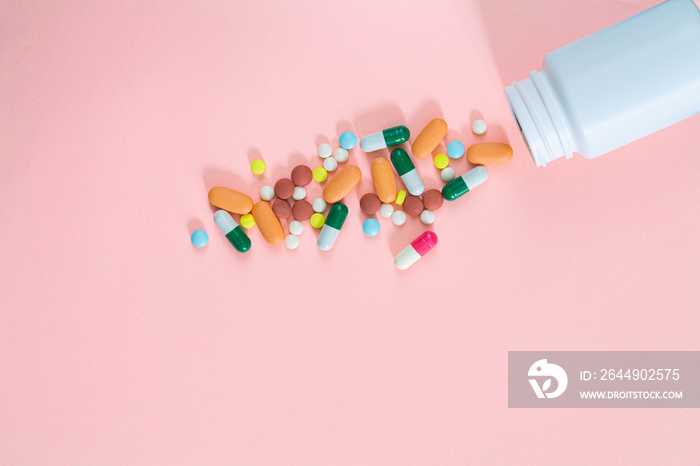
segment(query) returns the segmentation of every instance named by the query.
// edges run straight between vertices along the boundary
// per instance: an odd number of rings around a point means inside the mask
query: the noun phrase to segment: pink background
[[[567,0],[338,1],[70,2],[2,1],[0,14],[0,464],[301,464],[630,463],[698,464],[699,410],[516,410],[507,408],[507,350],[699,350],[700,117],[695,117],[592,162],[577,156],[537,170],[527,153],[503,97],[502,86],[538,67],[544,53],[643,10],[655,1]],[[254,194],[301,163],[319,164],[314,147],[352,128],[361,135],[405,122],[415,134],[433,117],[444,116],[451,128],[447,140],[511,142],[516,154],[510,163],[490,168],[490,180],[466,197],[439,210],[434,228],[441,244],[418,264],[403,274],[393,267],[392,256],[425,229],[415,218],[399,229],[383,219],[379,238],[362,235],[358,195],[371,189],[368,156],[355,149],[350,157],[365,173],[360,189],[349,196],[350,215],[334,250],[325,254],[315,247],[316,233],[307,225],[298,250],[269,246],[255,229],[250,234],[254,248],[244,256],[236,253],[215,228],[206,195],[211,186],[222,184]],[[190,232],[202,226],[210,234],[210,245],[198,251],[189,242]],[[440,187],[438,173],[426,158],[417,165],[430,187]],[[482,139],[470,134],[470,121],[479,115],[491,124]],[[248,163],[261,154],[269,166],[264,178],[252,175]],[[459,174],[467,170],[466,159],[452,163]]]

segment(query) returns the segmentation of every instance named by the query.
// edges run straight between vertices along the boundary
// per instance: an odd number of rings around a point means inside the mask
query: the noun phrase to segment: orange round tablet
[[[271,205],[266,201],[260,201],[255,204],[252,209],[252,214],[260,232],[268,243],[275,245],[284,241],[284,231],[279,220],[273,211]]]
[[[435,118],[426,125],[413,142],[411,149],[413,156],[419,158],[424,158],[432,153],[447,133],[448,129],[447,123],[442,118]]]
[[[208,194],[209,202],[216,207],[237,214],[246,214],[250,212],[253,206],[253,200],[247,195],[238,191],[228,188],[218,186],[211,189]]]
[[[397,189],[392,167],[389,161],[383,157],[379,157],[372,162],[371,171],[374,184],[377,195],[383,203],[393,203],[396,199],[396,193]]]
[[[361,178],[361,171],[356,165],[348,165],[335,175],[327,184],[323,191],[323,196],[327,203],[335,203],[341,200],[358,184]]]

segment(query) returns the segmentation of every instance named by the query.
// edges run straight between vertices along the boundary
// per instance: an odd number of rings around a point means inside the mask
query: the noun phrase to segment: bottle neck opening
[[[544,74],[533,71],[528,78],[513,84],[505,88],[506,98],[522,136],[534,161],[538,167],[544,167],[547,163],[562,157],[571,158],[573,154],[573,147],[566,120],[547,78]]]

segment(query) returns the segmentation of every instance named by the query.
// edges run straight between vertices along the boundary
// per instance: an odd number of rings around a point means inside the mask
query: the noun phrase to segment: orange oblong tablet
[[[447,133],[448,129],[447,123],[442,118],[435,118],[426,125],[413,142],[411,149],[413,156],[419,158],[424,158],[432,153]]]
[[[383,157],[379,157],[374,160],[371,165],[371,171],[374,184],[377,195],[383,203],[391,203],[395,201],[397,189],[392,167],[389,161]]]
[[[277,216],[274,213],[270,204],[266,201],[260,201],[255,204],[252,209],[252,214],[254,218],[255,222],[264,238],[269,244],[275,245],[284,241],[284,231]]]
[[[209,202],[216,207],[231,212],[238,214],[246,214],[250,212],[253,206],[252,198],[247,195],[238,191],[228,188],[218,186],[211,188],[208,195]]]
[[[489,164],[504,163],[510,161],[513,155],[513,150],[510,145],[503,143],[478,143],[470,146],[467,150],[467,159],[474,164]]]
[[[361,178],[361,171],[356,165],[348,165],[335,175],[327,184],[323,191],[323,197],[327,203],[335,203],[341,200],[358,184]]]

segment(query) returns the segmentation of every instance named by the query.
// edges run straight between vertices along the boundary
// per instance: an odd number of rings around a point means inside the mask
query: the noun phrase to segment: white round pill
[[[322,158],[324,159],[331,156],[333,152],[331,145],[327,143],[322,143],[318,148],[318,155]]]
[[[326,210],[327,206],[327,204],[324,198],[318,198],[313,200],[312,205],[314,211],[318,213],[322,213]]]
[[[303,226],[302,222],[298,221],[299,220],[295,220],[289,223],[289,232],[293,235],[297,236],[302,234],[304,230],[304,226]]]
[[[337,148],[334,152],[333,156],[335,160],[339,163],[342,163],[347,161],[349,157],[349,154],[347,150],[341,147],[342,148]]]
[[[406,221],[407,217],[405,213],[404,212],[399,210],[400,211],[396,211],[392,214],[391,218],[394,224],[398,226],[403,225]]]
[[[338,165],[338,163],[333,157],[329,157],[324,160],[323,165],[327,172],[332,172],[337,169]]]
[[[441,171],[441,177],[444,182],[448,182],[452,181],[455,177],[455,170],[451,167],[447,167]]]
[[[420,215],[420,219],[423,224],[428,225],[433,224],[435,220],[435,213],[432,211],[425,209]]]
[[[298,237],[292,234],[291,234],[287,236],[286,237],[284,242],[286,247],[291,250],[296,249],[299,245],[300,242]]]
[[[472,130],[475,134],[480,135],[485,133],[487,129],[487,125],[485,121],[480,119],[475,121],[474,121],[472,126]]]
[[[295,186],[292,196],[293,199],[299,201],[297,200],[302,200],[306,198],[307,193],[305,188],[303,187],[297,186],[296,188]]]
[[[260,190],[260,197],[262,200],[269,201],[273,199],[275,195],[274,190],[274,188],[270,186],[263,186]]]
[[[387,218],[391,217],[394,211],[394,207],[390,204],[386,203],[382,204],[379,210],[380,215],[385,218]]]

